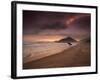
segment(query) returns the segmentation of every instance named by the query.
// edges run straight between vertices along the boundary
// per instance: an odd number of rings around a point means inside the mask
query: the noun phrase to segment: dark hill
[[[64,38],[56,42],[65,42],[69,43],[74,42],[78,42],[76,40],[70,37],[65,37],[67,38]]]

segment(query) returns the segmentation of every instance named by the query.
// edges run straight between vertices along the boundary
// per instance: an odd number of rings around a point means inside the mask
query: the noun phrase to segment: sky
[[[44,41],[44,42],[48,41],[50,42],[57,41],[61,39],[69,36],[77,40],[80,40],[90,35],[91,21],[91,14],[87,13],[73,13],[69,12],[71,13],[65,12],[55,12],[39,11],[33,11],[23,10],[23,38],[24,42],[39,42]]]

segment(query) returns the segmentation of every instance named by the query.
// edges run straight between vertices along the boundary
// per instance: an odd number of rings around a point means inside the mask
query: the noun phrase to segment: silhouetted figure
[[[73,44],[69,43],[67,44],[71,45]]]

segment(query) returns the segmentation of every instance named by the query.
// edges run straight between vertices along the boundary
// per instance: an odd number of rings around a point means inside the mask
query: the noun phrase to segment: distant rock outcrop
[[[62,39],[58,41],[55,42],[64,42],[68,43],[77,42],[76,40],[70,37],[67,37]]]

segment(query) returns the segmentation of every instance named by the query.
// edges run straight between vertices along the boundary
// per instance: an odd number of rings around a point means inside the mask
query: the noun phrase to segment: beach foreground
[[[57,54],[56,54],[43,58],[33,61],[23,64],[23,69],[32,69],[47,68],[52,68],[67,67],[75,67],[86,66],[90,66],[91,65],[90,60],[90,42],[86,40],[82,40],[84,41],[79,42],[77,45],[72,47]]]

